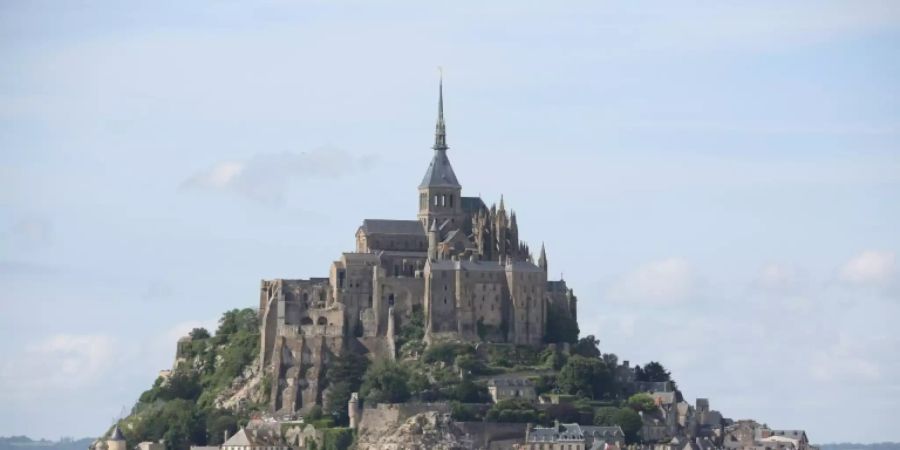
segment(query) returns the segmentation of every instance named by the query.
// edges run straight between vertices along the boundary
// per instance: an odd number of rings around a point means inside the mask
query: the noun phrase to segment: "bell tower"
[[[426,229],[436,221],[438,228],[449,219],[452,229],[461,225],[462,217],[461,186],[456,177],[447,155],[446,130],[443,112],[442,77],[439,83],[439,91],[438,114],[435,131],[434,154],[424,177],[418,188],[419,196],[419,211],[417,217]]]

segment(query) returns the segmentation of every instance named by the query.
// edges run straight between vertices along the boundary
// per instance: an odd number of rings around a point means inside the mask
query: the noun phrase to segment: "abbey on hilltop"
[[[528,246],[519,240],[516,213],[507,211],[503,201],[488,208],[481,198],[462,196],[462,188],[450,163],[443,109],[442,81],[439,88],[438,111],[432,159],[418,188],[418,210],[415,220],[364,219],[356,234],[356,251],[344,253],[331,264],[328,278],[262,280],[259,309],[261,330],[260,370],[272,373],[271,412],[291,413],[305,409],[322,400],[323,368],[331,358],[346,350],[394,359],[397,352],[395,336],[402,325],[419,313],[424,319],[426,342],[446,341],[490,342],[535,345],[543,343],[550,315],[576,320],[576,299],[563,280],[549,282],[547,272],[548,263],[543,244],[536,265]]]

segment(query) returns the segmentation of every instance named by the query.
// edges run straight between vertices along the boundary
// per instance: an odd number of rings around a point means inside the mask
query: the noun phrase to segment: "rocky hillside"
[[[224,314],[214,335],[201,328],[194,329],[188,337],[179,341],[175,363],[172,371],[159,377],[150,389],[141,394],[130,415],[123,420],[121,427],[131,449],[139,442],[164,439],[169,449],[183,449],[190,445],[215,445],[221,443],[225,431],[233,433],[248,420],[251,411],[262,409],[267,402],[268,389],[265,377],[258,373],[259,332],[257,313],[251,309],[229,311]]]
[[[365,430],[358,436],[357,450],[378,450],[388,448],[410,450],[426,450],[430,449],[443,450],[461,450],[469,447],[465,441],[465,435],[448,415],[434,411],[414,415],[398,426],[385,433],[381,432],[369,432]]]

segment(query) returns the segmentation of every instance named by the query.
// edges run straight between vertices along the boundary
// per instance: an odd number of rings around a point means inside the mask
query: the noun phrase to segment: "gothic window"
[[[439,197],[436,193],[434,196],[434,206],[438,206],[439,204]]]

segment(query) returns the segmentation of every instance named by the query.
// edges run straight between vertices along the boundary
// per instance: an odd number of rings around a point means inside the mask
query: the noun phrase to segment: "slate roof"
[[[461,207],[464,212],[471,213],[476,212],[481,209],[487,210],[486,205],[480,197],[461,197]]]
[[[373,219],[365,219],[361,227],[366,234],[384,234],[407,235],[412,235],[425,236],[425,231],[421,223],[417,220],[395,220]]]
[[[535,427],[529,433],[528,438],[528,442],[584,442],[584,435],[579,424],[574,423],[560,425],[551,427]]]
[[[599,437],[624,438],[624,433],[619,426],[580,426],[584,435],[595,437],[595,438]]]
[[[223,447],[228,446],[241,446],[246,447],[253,446],[254,442],[251,436],[247,434],[246,430],[242,426],[237,432],[226,440],[222,445]]]
[[[114,428],[110,434],[110,436],[107,440],[117,441],[121,441],[125,440],[124,436],[119,427],[117,423]]]
[[[418,188],[439,187],[461,188],[446,153],[446,150],[436,150],[424,177]]]

